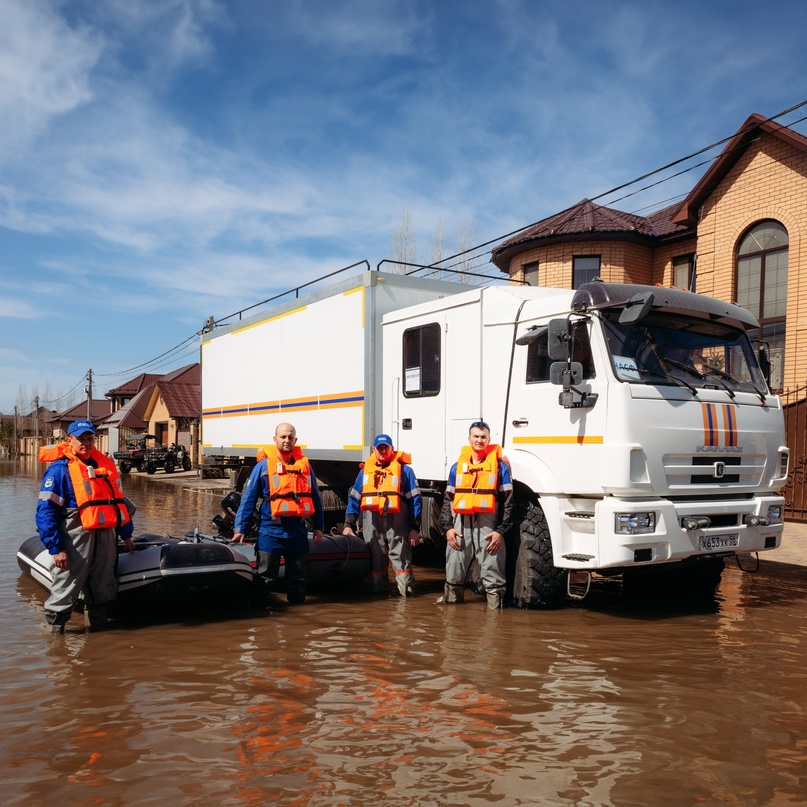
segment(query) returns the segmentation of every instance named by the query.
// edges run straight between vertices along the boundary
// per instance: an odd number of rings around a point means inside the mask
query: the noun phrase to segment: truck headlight
[[[769,505],[767,512],[769,521],[770,524],[781,523],[783,522],[782,513],[782,505]]]
[[[614,529],[615,533],[625,535],[646,534],[655,532],[656,522],[656,516],[655,512],[647,512],[645,513],[615,513],[615,525]]]

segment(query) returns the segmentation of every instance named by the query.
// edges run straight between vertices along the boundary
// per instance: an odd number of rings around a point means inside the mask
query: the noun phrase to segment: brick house
[[[807,315],[799,311],[802,277],[807,288],[807,138],[755,113],[740,128],[706,173],[684,200],[645,218],[585,201],[542,221],[501,243],[492,252],[491,261],[514,280],[535,285],[575,288],[596,276],[605,281],[673,285],[741,304],[757,316],[761,326],[759,337],[769,346],[774,390],[802,386],[807,378]]]

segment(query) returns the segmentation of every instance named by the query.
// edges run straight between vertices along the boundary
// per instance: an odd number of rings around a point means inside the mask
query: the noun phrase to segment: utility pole
[[[92,420],[91,404],[92,400],[92,369],[89,369],[87,375],[88,383],[86,387],[87,399],[87,420],[93,421]]]
[[[35,395],[34,403],[35,403],[34,415],[35,419],[35,449],[36,453],[35,456],[38,456],[39,449],[40,445],[39,430],[39,396]]]
[[[14,407],[14,453],[15,457],[19,455],[19,440],[18,413],[18,409],[16,405]]]

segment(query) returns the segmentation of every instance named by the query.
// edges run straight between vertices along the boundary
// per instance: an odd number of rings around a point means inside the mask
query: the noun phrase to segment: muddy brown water
[[[443,580],[439,568],[418,567],[418,597],[375,599],[359,591],[318,594],[302,607],[278,605],[267,612],[130,620],[102,633],[87,633],[76,616],[64,638],[41,631],[43,591],[17,568],[15,549],[33,530],[39,467],[0,462],[0,605],[3,653],[0,776],[3,804],[14,805],[451,805],[807,805],[807,569],[764,560],[755,576],[728,567],[714,602],[670,607],[624,605],[613,584],[596,586],[588,600],[554,612],[488,611],[480,598],[451,608],[436,604]],[[218,496],[132,475],[125,490],[138,504],[137,531],[179,534],[198,524],[203,531],[218,511]]]

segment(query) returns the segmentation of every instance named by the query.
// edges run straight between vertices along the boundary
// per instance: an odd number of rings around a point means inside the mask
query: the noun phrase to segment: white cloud
[[[89,102],[92,97],[88,75],[101,54],[102,45],[97,36],[84,27],[72,28],[46,4],[37,0],[24,3],[13,0],[0,0],[0,17],[3,21],[0,31],[0,117],[5,123],[0,129],[0,151],[7,153],[24,148],[58,116]]]

